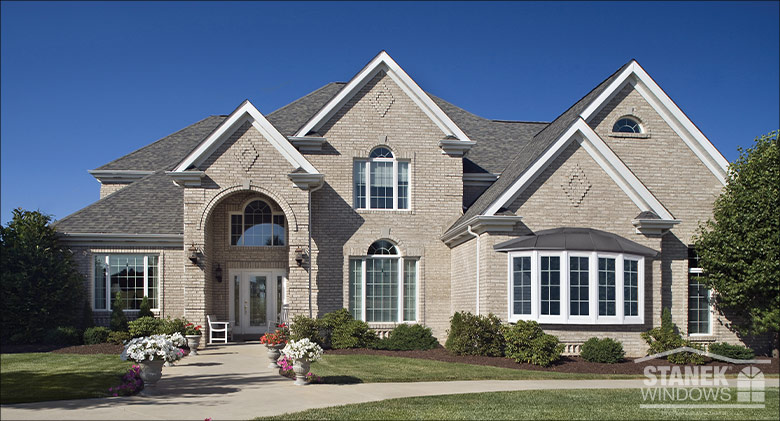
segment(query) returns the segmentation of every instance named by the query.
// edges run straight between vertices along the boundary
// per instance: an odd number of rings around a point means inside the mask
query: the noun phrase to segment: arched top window
[[[376,148],[371,152],[369,157],[373,159],[374,158],[393,158],[393,153],[388,148],[379,146],[381,147]]]
[[[370,245],[368,249],[368,255],[388,255],[395,256],[399,255],[397,247],[390,242],[386,240],[378,240]]]
[[[638,134],[643,132],[642,128],[639,122],[635,119],[631,117],[621,117],[614,125],[612,131],[618,133],[634,133]]]
[[[241,246],[282,246],[286,245],[286,232],[285,228],[286,222],[283,213],[274,211],[270,205],[264,201],[260,200],[254,200],[246,205],[242,213],[231,214],[230,241],[230,245]]]

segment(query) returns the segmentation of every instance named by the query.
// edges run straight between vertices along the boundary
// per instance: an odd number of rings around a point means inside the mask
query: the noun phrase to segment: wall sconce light
[[[303,263],[304,257],[304,253],[302,248],[298,247],[295,251],[295,260],[298,266],[301,267]]]
[[[223,274],[222,269],[219,263],[218,262],[215,271],[215,277],[218,283],[221,283],[222,281],[222,276]]]
[[[194,245],[193,243],[190,248],[188,250],[189,254],[188,257],[190,261],[194,264],[198,264],[198,251]]]

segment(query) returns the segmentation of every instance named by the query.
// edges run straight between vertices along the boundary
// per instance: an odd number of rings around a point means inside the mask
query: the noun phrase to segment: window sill
[[[615,132],[611,132],[607,135],[610,137],[617,138],[630,138],[643,139],[647,139],[651,137],[649,133],[625,133]]]
[[[414,211],[407,209],[359,209],[354,210],[359,214],[385,214],[389,213],[400,214],[407,214],[411,215],[414,214]]]
[[[234,249],[283,249],[287,247],[289,247],[289,245],[285,245],[263,246],[251,246],[233,245],[229,245],[229,248]]]
[[[509,322],[514,323],[520,320],[529,321],[535,321],[540,324],[557,325],[638,325],[644,324],[643,320],[637,317],[626,317],[622,322],[616,317],[599,317],[599,318],[572,316],[567,319],[560,317],[521,315],[509,315]]]

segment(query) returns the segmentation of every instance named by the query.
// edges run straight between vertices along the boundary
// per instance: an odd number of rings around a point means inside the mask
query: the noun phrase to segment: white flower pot
[[[307,383],[306,376],[309,371],[310,365],[310,361],[300,360],[295,360],[293,365],[293,369],[296,375],[295,385],[306,385]]]
[[[151,396],[156,394],[156,386],[162,375],[162,369],[164,362],[162,359],[158,359],[151,361],[147,360],[139,363],[140,369],[140,376],[144,383],[144,387],[141,393],[143,395]]]
[[[266,345],[267,351],[267,355],[270,361],[268,368],[277,369],[279,366],[277,362],[281,355],[281,350],[284,346],[284,343],[279,345]]]
[[[190,349],[190,355],[198,355],[197,348],[199,347],[202,335],[186,335],[187,342]]]

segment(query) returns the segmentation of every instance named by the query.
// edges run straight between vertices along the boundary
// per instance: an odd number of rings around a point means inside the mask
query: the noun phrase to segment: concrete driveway
[[[203,420],[210,417],[215,420],[251,419],[260,416],[274,415],[314,408],[403,397],[515,390],[593,388],[643,388],[642,380],[612,380],[470,381],[403,383],[376,383],[341,385],[317,385],[295,386],[292,380],[279,376],[275,370],[269,369],[265,348],[256,342],[248,343],[210,346],[199,355],[187,357],[174,367],[164,367],[157,395],[152,397],[139,396],[43,402],[0,406],[0,417],[4,420],[26,419],[67,420],[134,420],[138,419]]]

